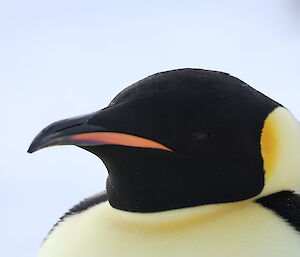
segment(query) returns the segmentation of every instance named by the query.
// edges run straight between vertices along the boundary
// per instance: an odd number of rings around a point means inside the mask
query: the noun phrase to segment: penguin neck
[[[231,203],[213,204],[198,206],[186,208],[171,210],[158,212],[144,213],[133,212],[125,211],[114,208],[107,202],[105,207],[107,211],[107,215],[115,221],[123,225],[134,226],[140,226],[152,228],[158,228],[164,230],[179,228],[184,227],[198,223],[206,223],[225,215],[229,214],[235,211],[240,210],[247,207],[252,204],[254,204],[253,200],[243,200],[245,201],[233,202]]]

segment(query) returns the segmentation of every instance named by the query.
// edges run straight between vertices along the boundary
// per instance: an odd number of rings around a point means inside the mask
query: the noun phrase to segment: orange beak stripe
[[[121,133],[115,132],[92,132],[90,133],[86,133],[70,136],[69,140],[70,140],[76,144],[76,143],[80,144],[81,143],[93,145],[102,145],[106,144],[119,145],[136,147],[147,148],[162,149],[160,150],[172,151],[171,149],[159,143],[152,140],[132,135],[128,134]]]

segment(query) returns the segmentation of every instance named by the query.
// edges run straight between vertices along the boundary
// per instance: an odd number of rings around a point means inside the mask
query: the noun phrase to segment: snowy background
[[[300,87],[300,2],[296,0],[202,1],[157,1],[63,1],[1,0],[0,5],[0,112],[1,124],[0,199],[1,203],[0,222],[0,241],[1,257],[36,257],[40,243],[51,227],[67,209],[82,199],[104,189],[106,174],[103,164],[94,156],[78,148],[70,146],[48,148],[31,155],[25,152],[31,141],[40,130],[53,121],[95,111],[106,106],[119,91],[134,82],[156,72],[183,67],[195,67],[229,72],[288,107],[300,119],[299,91]]]

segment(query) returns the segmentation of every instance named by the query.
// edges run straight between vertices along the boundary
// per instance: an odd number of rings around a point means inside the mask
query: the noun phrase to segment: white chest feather
[[[204,214],[198,211],[198,207],[153,214],[140,214],[123,212],[114,209],[106,202],[77,215],[70,216],[54,230],[41,248],[39,257],[146,257],[150,256],[169,257],[291,257],[300,257],[300,235],[287,223],[267,209],[253,203],[245,203],[238,206],[219,209]]]

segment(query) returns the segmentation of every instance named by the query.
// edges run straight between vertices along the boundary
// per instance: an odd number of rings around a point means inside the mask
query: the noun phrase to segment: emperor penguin
[[[33,141],[29,149],[30,153],[45,147],[56,145],[75,145],[97,155],[104,163],[108,171],[106,191],[86,199],[67,212],[53,228],[42,244],[38,257],[248,257],[300,257],[300,196],[295,192],[300,184],[300,124],[285,107],[249,86],[244,82],[226,73],[199,69],[178,69],[155,74],[137,82],[121,91],[107,107],[90,114],[55,122],[41,131]]]

